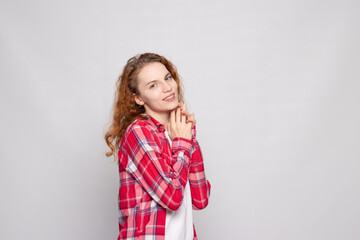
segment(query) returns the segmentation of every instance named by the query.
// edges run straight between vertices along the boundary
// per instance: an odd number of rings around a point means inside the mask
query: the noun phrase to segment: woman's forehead
[[[140,71],[138,75],[139,80],[144,82],[144,83],[155,80],[159,80],[165,76],[169,72],[165,66],[162,63],[156,62],[152,63],[150,63],[144,66]]]

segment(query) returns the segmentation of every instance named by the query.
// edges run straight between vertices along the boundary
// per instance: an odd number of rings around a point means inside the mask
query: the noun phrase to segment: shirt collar
[[[158,131],[163,132],[165,131],[165,128],[163,124],[162,124],[153,117],[150,115],[145,113],[146,116],[148,116],[148,121],[150,122],[157,127]]]

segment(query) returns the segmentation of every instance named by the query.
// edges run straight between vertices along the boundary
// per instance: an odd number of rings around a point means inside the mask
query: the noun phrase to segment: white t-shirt
[[[193,240],[194,236],[193,224],[192,205],[192,200],[190,188],[189,184],[189,180],[188,180],[184,190],[183,202],[177,211],[167,210],[166,213],[165,236],[165,240]],[[165,129],[165,134],[170,142],[170,146],[172,145],[172,141],[167,131]]]

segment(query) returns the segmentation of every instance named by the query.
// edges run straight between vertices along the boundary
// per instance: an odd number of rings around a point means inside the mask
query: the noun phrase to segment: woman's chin
[[[177,108],[178,108],[179,104],[178,102],[169,110],[171,111]]]
[[[179,104],[180,105],[178,101],[177,100],[170,103],[165,104],[168,106],[164,106],[166,109],[166,111],[171,111],[177,108],[178,108]]]

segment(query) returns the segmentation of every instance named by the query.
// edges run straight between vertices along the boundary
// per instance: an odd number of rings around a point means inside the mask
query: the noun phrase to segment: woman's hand
[[[196,125],[196,121],[194,117],[194,113],[191,114],[187,112],[186,105],[187,104],[183,104],[179,103],[179,108],[181,109],[181,113],[185,115],[186,117],[186,121],[187,123],[190,122],[193,124],[191,125]]]
[[[166,127],[170,137],[173,139],[177,137],[182,137],[187,139],[190,140],[192,139],[192,130],[191,132],[192,123],[186,121],[186,115],[185,115],[181,113],[181,109],[178,107],[170,112],[170,118],[167,127]]]

